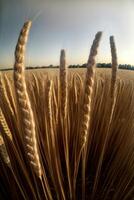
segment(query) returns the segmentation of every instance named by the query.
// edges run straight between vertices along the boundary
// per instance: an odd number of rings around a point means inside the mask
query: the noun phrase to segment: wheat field
[[[0,199],[27,200],[82,200],[86,199],[97,200],[134,200],[134,76],[133,72],[128,71],[118,70],[117,54],[113,35],[110,39],[112,69],[95,69],[95,59],[102,33],[98,32],[96,35],[91,48],[86,69],[67,69],[65,50],[61,50],[59,69],[25,70],[25,65],[24,61],[25,53],[25,48],[31,24],[31,22],[26,22],[21,31],[15,51],[15,59],[14,70],[9,72],[1,72],[0,77],[0,168]]]

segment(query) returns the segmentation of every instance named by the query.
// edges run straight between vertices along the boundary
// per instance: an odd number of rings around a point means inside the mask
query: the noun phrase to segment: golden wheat
[[[65,55],[65,50],[61,50],[60,63],[60,89],[61,103],[60,108],[61,106],[61,113],[64,119],[66,117],[67,107],[67,75]]]
[[[41,169],[37,147],[37,142],[36,135],[34,118],[33,113],[29,99],[27,92],[25,79],[24,70],[24,57],[25,47],[27,40],[28,34],[31,26],[31,22],[29,21],[25,23],[21,31],[16,48],[15,55],[14,75],[14,82],[16,91],[16,95],[21,113],[21,118],[23,123],[24,129],[24,142],[26,150],[26,153],[27,155],[32,168],[40,178],[41,176]]]
[[[95,65],[95,56],[97,55],[97,51],[102,34],[102,32],[98,32],[96,35],[92,45],[89,57],[87,64],[87,69],[84,89],[84,93],[82,105],[82,110],[83,108],[81,115],[82,115],[80,131],[81,131],[80,136],[81,134],[81,146],[84,146],[86,142],[87,138],[87,135],[89,127],[90,120],[91,104],[91,100],[93,89],[94,83]]]
[[[93,42],[87,64],[87,69],[67,69],[66,65],[65,50],[61,50],[60,61],[60,70],[45,69],[30,71],[25,71],[24,64],[24,58],[25,48],[31,23],[30,21],[24,24],[19,37],[15,52],[14,76],[12,78],[12,73],[1,74],[0,79],[0,160],[1,167],[0,174],[0,199],[9,199],[58,200],[85,200],[89,199],[96,200],[133,200],[134,194],[134,133],[134,83],[133,72],[127,72],[127,76],[123,71],[117,69],[118,65],[116,49],[113,35],[110,39],[112,62],[112,70],[100,69],[95,69],[95,59],[102,33],[97,33]]]
[[[3,138],[0,132],[0,154],[2,158],[6,165],[10,167],[11,165],[10,161],[6,148]]]
[[[112,35],[110,38],[111,55],[112,57],[112,71],[111,86],[111,97],[113,98],[114,97],[115,87],[117,76],[117,71],[118,67],[117,56],[115,43],[114,38]]]

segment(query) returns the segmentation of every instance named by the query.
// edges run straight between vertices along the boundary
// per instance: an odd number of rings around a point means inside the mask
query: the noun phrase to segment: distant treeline
[[[129,64],[119,64],[118,67],[120,69],[133,70],[134,70],[134,66],[133,66]],[[111,68],[111,63],[98,63],[97,66],[97,68]],[[86,63],[82,65],[70,65],[69,68],[86,68],[87,63],[86,65]]]
[[[29,66],[25,68],[27,69],[36,69],[49,68],[56,69],[54,68],[59,68],[59,66],[50,65],[48,66],[39,66],[33,67]],[[130,70],[134,70],[134,66],[133,66],[129,64],[119,64],[118,67],[120,69]],[[111,63],[98,63],[97,66],[97,68],[111,68]],[[74,65],[69,65],[68,68],[86,68],[86,64],[87,66],[86,62],[85,64],[79,65],[80,64]],[[0,70],[1,71],[6,71],[13,70],[13,68],[5,68],[5,69],[3,68],[1,69]]]

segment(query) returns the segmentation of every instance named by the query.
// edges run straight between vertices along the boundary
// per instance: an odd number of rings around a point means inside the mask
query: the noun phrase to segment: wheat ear
[[[47,103],[46,101],[47,107],[48,119],[50,127],[50,131],[51,130],[53,129],[52,125],[53,127],[52,123],[52,119],[53,121],[52,116],[52,110],[51,106],[52,92],[52,87],[53,83],[52,80],[48,80],[47,83],[46,91],[46,95]]]
[[[65,50],[61,50],[60,61],[60,89],[61,105],[61,113],[64,119],[66,117],[67,105],[67,74],[66,63],[65,54]]]
[[[14,78],[15,90],[18,103],[22,120],[23,125],[24,129],[24,144],[26,149],[26,153],[29,161],[33,170],[37,175],[39,177],[41,177],[41,168],[38,151],[37,146],[37,142],[35,128],[35,122],[31,105],[28,95],[26,85],[26,83],[24,71],[24,60],[25,48],[27,41],[28,36],[31,25],[31,21],[29,21],[25,23],[20,33],[15,52],[15,56],[14,73]]]
[[[5,86],[3,78],[1,72],[0,75],[0,91],[1,101],[4,100],[2,101],[8,105],[9,112],[10,111],[12,116],[14,116],[14,111],[13,110],[10,102],[8,96]]]
[[[5,90],[7,90],[9,101],[11,105],[13,110],[13,113],[16,117],[17,113],[16,108],[16,104],[13,93],[12,88],[12,86],[8,76],[6,74],[4,75],[5,85]],[[8,87],[8,91],[7,89]]]
[[[89,127],[90,120],[91,104],[91,100],[93,89],[94,84],[95,66],[96,65],[95,58],[97,54],[97,51],[102,34],[102,32],[98,32],[95,36],[95,38],[91,47],[89,58],[87,64],[87,69],[85,81],[84,95],[82,105],[81,122],[80,133],[81,141],[80,139],[81,145],[82,148],[85,144],[87,140],[87,136]]]
[[[6,134],[7,137],[11,140],[12,140],[12,135],[7,123],[3,113],[0,107],[0,124],[1,130],[2,130],[4,134]]]
[[[5,143],[1,134],[0,132],[0,155],[3,160],[7,166],[11,167],[10,159],[9,158],[5,144]]]
[[[117,58],[117,53],[115,44],[114,37],[112,36],[110,36],[110,46],[111,50],[112,62],[112,71],[111,86],[111,98],[113,98],[114,97],[115,89],[116,82],[117,76],[118,63]]]
[[[4,140],[3,139],[2,133],[0,133],[0,154],[2,158],[5,163],[6,164],[10,167],[11,165],[9,157],[7,151]],[[0,126],[1,130],[3,133],[4,134],[11,140],[12,140],[12,135],[10,130],[8,126],[2,111],[0,107]]]

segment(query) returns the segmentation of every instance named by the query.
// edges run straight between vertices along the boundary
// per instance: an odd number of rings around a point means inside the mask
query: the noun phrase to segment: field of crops
[[[42,75],[46,75],[51,76],[59,75],[59,69],[43,68],[45,69],[40,69],[26,70],[25,72],[27,77],[27,73],[28,75],[28,76],[34,73],[34,74],[38,76]],[[118,70],[118,78],[126,80],[133,80],[134,78],[134,72],[129,70]],[[111,73],[111,69],[105,68],[107,69],[103,68],[99,69],[100,68],[96,68],[96,75],[99,77],[109,76],[110,79]],[[82,76],[83,79],[86,72],[86,67],[85,69],[81,69],[75,68],[77,69],[68,69],[68,73],[70,74],[71,73],[77,73]],[[2,73],[7,75],[8,76],[12,79],[13,77],[13,71],[6,71],[6,70],[3,72]]]

